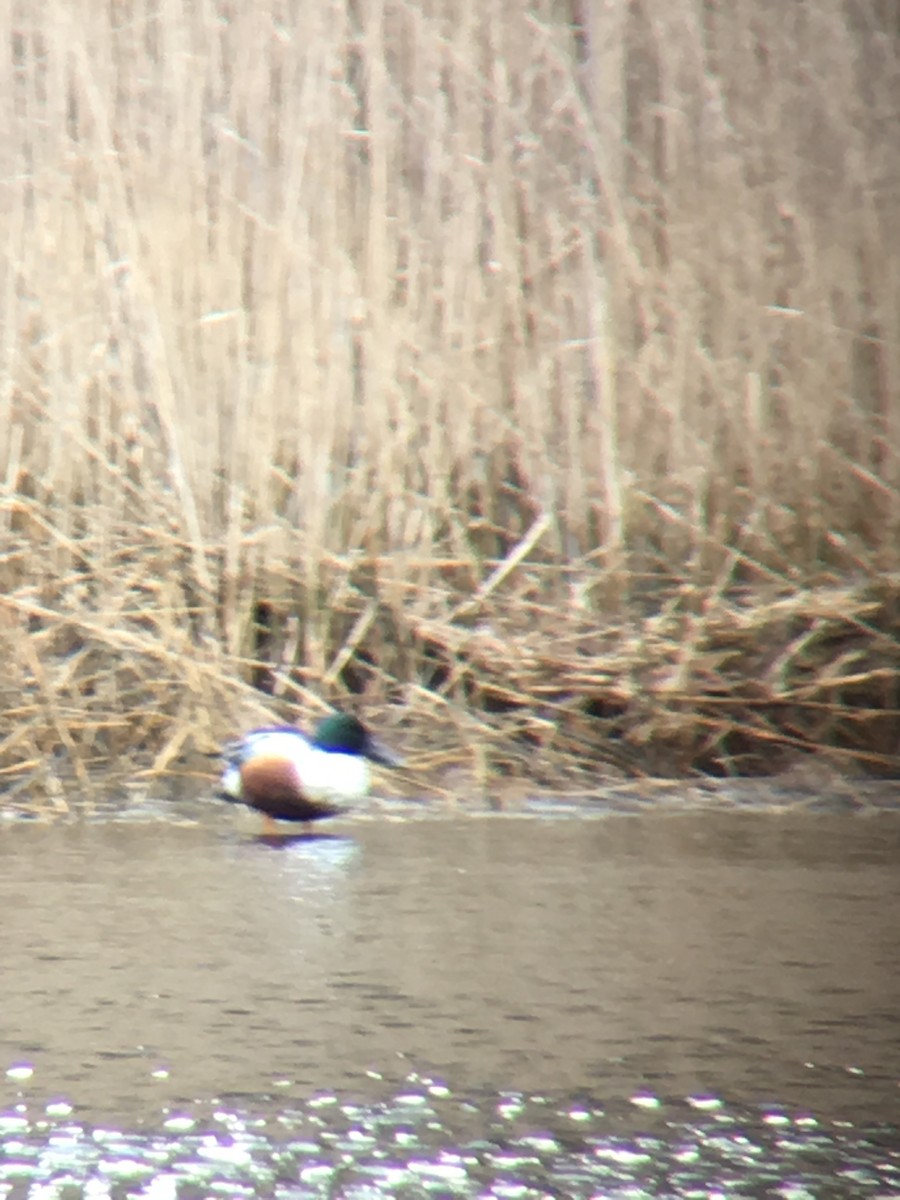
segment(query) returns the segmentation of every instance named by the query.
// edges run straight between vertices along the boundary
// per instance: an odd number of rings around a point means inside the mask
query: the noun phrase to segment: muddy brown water
[[[198,807],[195,822],[10,823],[0,829],[0,1198],[275,1196],[417,1197],[782,1196],[900,1196],[900,817],[737,813],[594,817],[586,813],[345,819],[314,838],[268,843],[228,808]]]

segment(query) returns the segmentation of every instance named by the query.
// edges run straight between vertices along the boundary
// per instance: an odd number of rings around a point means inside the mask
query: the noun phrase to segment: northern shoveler
[[[309,822],[343,813],[367,795],[370,785],[370,762],[392,767],[400,765],[400,760],[377,741],[362,723],[351,715],[335,712],[322,719],[311,738],[292,725],[256,728],[240,739],[225,746],[223,753],[226,765],[220,784],[220,796],[260,811],[269,819],[298,822]]]

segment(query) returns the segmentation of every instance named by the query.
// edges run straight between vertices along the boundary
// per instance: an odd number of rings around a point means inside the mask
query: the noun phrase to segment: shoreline
[[[867,817],[900,814],[900,788],[896,781],[845,778],[826,770],[789,771],[778,777],[746,779],[607,780],[591,788],[579,787],[556,791],[528,787],[525,781],[503,782],[490,794],[478,795],[474,789],[405,790],[405,794],[378,788],[360,808],[316,826],[311,835],[284,822],[280,835],[311,840],[362,821],[441,820],[499,818],[548,819],[590,819],[623,816],[657,817],[746,815],[751,816]],[[105,797],[101,781],[91,797],[75,792],[58,796],[55,802],[0,801],[0,828],[12,826],[21,821],[64,824],[107,823],[220,824],[222,828],[254,828],[254,814],[225,804],[213,796],[212,780],[196,779],[196,787],[182,777],[172,776],[169,781],[158,779],[147,789],[134,784],[123,790],[120,781],[110,779]]]

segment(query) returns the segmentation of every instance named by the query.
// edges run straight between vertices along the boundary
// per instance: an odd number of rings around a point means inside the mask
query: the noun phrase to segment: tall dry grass
[[[896,740],[900,557],[900,19],[890,1],[584,1],[226,0],[2,0],[6,52],[0,82],[3,229],[0,449],[4,674],[0,759],[11,782],[51,794],[70,774],[88,790],[101,766],[158,775],[260,711],[360,694],[383,722],[413,723],[423,769],[472,760],[483,772],[529,757],[560,771],[570,750],[591,764],[613,744],[651,768],[759,769],[811,744],[884,768]]]

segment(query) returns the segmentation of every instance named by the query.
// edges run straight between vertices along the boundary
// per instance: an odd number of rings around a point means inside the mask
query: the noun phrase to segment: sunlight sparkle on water
[[[582,1108],[573,1108],[568,1111],[568,1115],[571,1120],[578,1122],[586,1122],[591,1120],[591,1112]]]
[[[34,1073],[34,1069],[32,1065],[28,1064],[16,1064],[7,1069],[6,1076],[11,1079],[22,1081],[30,1079]]]
[[[779,1112],[764,1113],[762,1119],[766,1124],[774,1126],[783,1126],[790,1125],[791,1121],[790,1117],[783,1113]]]
[[[619,1165],[629,1167],[633,1165],[650,1161],[650,1155],[645,1152],[621,1147],[610,1146],[612,1147],[598,1147],[593,1151],[596,1158],[613,1162]]]
[[[429,1176],[452,1182],[466,1179],[468,1174],[465,1168],[454,1163],[440,1162],[417,1161],[413,1160],[407,1164],[407,1169],[417,1175]]]
[[[171,1116],[163,1124],[163,1128],[175,1132],[184,1132],[194,1128],[196,1124],[196,1120],[188,1116]]]
[[[63,1116],[70,1115],[73,1111],[73,1106],[63,1099],[58,1101],[51,1102],[46,1105],[45,1111],[48,1116]]]

